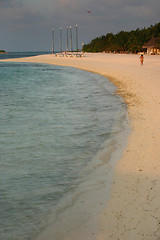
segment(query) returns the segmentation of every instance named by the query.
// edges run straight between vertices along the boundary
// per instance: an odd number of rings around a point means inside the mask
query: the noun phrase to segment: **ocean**
[[[124,145],[127,118],[126,107],[121,98],[115,94],[116,89],[114,85],[105,78],[97,74],[83,71],[75,68],[33,63],[20,63],[0,62],[0,166],[0,238],[4,240],[26,240],[45,239],[63,240],[68,239],[83,240],[94,239],[98,231],[98,215],[103,208],[109,196],[112,169]],[[16,53],[16,57],[25,55]]]
[[[7,52],[3,54],[0,54],[0,59],[6,59],[13,58],[28,57],[40,55],[49,54],[52,52],[47,52],[47,51],[45,52]]]

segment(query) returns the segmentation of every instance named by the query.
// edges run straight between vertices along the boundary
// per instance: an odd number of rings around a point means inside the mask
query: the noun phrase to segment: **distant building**
[[[156,54],[160,54],[160,37],[153,37],[146,43],[145,44],[143,47],[145,49],[147,49],[147,54],[149,55]]]

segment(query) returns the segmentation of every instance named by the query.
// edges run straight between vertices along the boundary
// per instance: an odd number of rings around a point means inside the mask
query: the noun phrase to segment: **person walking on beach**
[[[140,57],[141,66],[143,66],[143,64],[144,58],[143,53]]]

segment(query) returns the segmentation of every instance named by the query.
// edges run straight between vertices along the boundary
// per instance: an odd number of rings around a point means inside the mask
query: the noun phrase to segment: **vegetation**
[[[5,51],[4,50],[0,50],[0,53],[5,53]]]
[[[108,33],[104,36],[98,37],[94,39],[89,43],[84,45],[82,49],[82,51],[87,52],[104,52],[102,51],[109,52],[127,52],[136,53],[144,50],[141,47],[153,37],[160,37],[160,23],[158,23],[153,26],[151,26],[147,28],[140,29],[129,31],[131,32],[122,31],[116,34],[110,33]]]

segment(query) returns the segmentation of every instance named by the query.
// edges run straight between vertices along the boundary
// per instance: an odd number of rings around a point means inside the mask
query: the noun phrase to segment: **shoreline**
[[[114,171],[113,184],[111,188],[111,196],[104,209],[100,217],[100,231],[97,238],[98,240],[113,239],[129,240],[136,239],[152,240],[153,239],[157,240],[160,236],[160,195],[159,191],[160,183],[160,154],[159,150],[160,140],[160,102],[159,98],[160,86],[160,56],[145,56],[144,63],[144,67],[140,66],[139,55],[104,54],[98,53],[96,54],[86,54],[84,58],[57,58],[52,55],[47,55],[17,59],[2,59],[2,61],[23,62],[33,62],[75,67],[80,69],[97,73],[107,77],[111,81],[118,87],[117,94],[121,95],[128,106],[129,119],[132,130],[128,138],[128,143],[120,159],[116,164]]]

